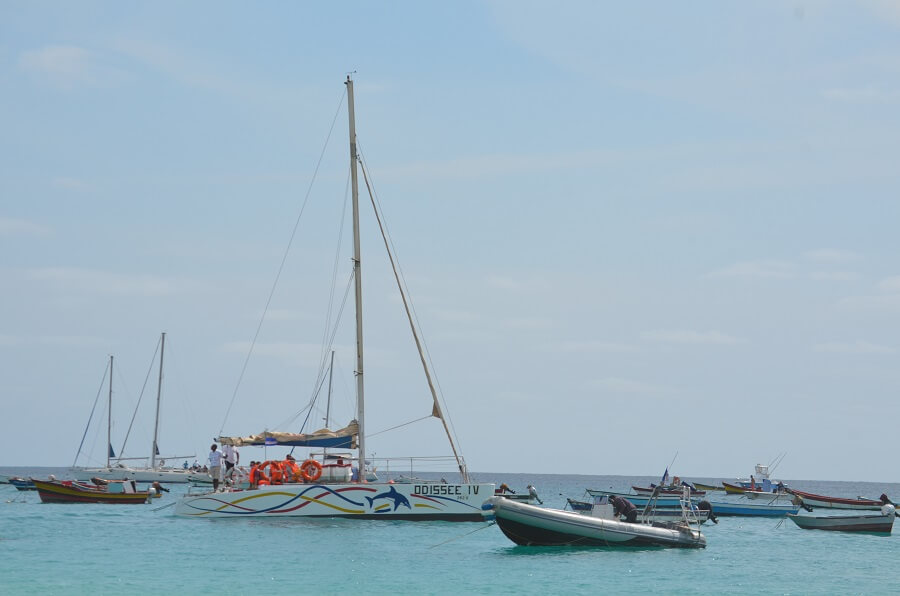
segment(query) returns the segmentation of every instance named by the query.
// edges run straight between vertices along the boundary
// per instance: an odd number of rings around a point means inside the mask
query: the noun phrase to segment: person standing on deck
[[[209,474],[212,479],[214,491],[217,491],[221,475],[221,471],[222,453],[217,450],[217,446],[215,443],[211,445],[211,451],[208,456],[209,466]]]
[[[239,461],[239,454],[235,448],[230,443],[223,446],[222,454],[225,464],[225,473],[224,475],[226,482],[230,480],[233,482],[234,469]]]

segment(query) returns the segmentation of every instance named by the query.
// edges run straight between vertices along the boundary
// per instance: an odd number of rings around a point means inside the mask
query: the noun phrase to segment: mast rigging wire
[[[324,144],[305,195],[304,199],[290,235],[289,240],[271,288],[262,314],[251,342],[251,344],[244,362],[218,434],[221,436],[233,405],[253,351],[282,273],[289,253],[297,232],[299,224],[308,203],[310,195],[336,123],[346,94],[344,89]]]

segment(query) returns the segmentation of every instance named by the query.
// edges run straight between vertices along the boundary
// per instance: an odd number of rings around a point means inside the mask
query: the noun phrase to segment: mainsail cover
[[[288,446],[299,446],[333,448],[356,449],[359,430],[358,422],[354,419],[344,428],[334,431],[324,428],[311,433],[295,433],[272,431],[264,431],[263,433],[244,437],[230,437],[220,436],[219,441],[222,445],[243,446],[281,445]]]

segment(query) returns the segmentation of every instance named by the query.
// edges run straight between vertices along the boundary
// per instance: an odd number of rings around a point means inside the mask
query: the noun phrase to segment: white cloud
[[[23,236],[48,236],[51,232],[50,228],[44,226],[36,223],[25,220],[12,218],[0,218],[0,237]]]
[[[896,349],[886,346],[884,346],[858,340],[855,342],[828,342],[816,344],[813,347],[814,351],[828,353],[853,354],[892,354],[896,353]]]
[[[823,94],[826,99],[845,103],[860,104],[892,104],[900,102],[900,90],[885,90],[875,87],[870,86],[861,88],[837,88],[825,90]]]
[[[900,293],[900,276],[893,276],[884,279],[877,283],[877,287],[882,290],[892,293]]]
[[[842,264],[858,260],[861,256],[856,253],[850,251],[837,249],[818,249],[805,252],[804,257],[810,260],[825,263],[838,264]]]
[[[238,72],[234,61],[218,62],[200,55],[187,48],[167,45],[149,40],[130,37],[122,37],[114,42],[115,50],[146,67],[187,87],[209,90],[218,94],[241,98],[246,100],[270,102],[282,98],[288,102],[295,102],[303,90],[273,83],[264,77],[248,77],[245,73]]]
[[[42,282],[67,292],[75,291],[79,292],[116,295],[133,295],[154,296],[173,295],[188,284],[171,279],[148,275],[126,275],[94,270],[74,268],[42,268],[29,270],[27,274],[30,279]]]
[[[794,277],[795,273],[793,264],[782,261],[749,261],[737,263],[710,273],[710,277],[761,279],[767,278],[772,279],[785,279]]]
[[[900,28],[900,5],[894,0],[865,0],[860,4],[869,10],[872,14],[886,23],[898,28]]]
[[[743,343],[743,340],[715,331],[701,332],[690,330],[657,330],[641,333],[642,339],[663,343],[696,344],[732,345],[734,344]]]
[[[818,281],[852,281],[860,278],[859,274],[854,272],[840,271],[835,271],[831,272],[814,272],[809,274],[810,279]]]
[[[65,89],[70,89],[82,86],[105,86],[122,80],[126,76],[123,71],[104,62],[102,56],[92,51],[77,46],[47,46],[42,48],[23,52],[19,58],[19,68],[25,72]]]
[[[853,296],[842,299],[838,302],[839,306],[861,311],[871,311],[875,310],[890,311],[895,311],[900,310],[900,293],[896,294],[867,296]]]

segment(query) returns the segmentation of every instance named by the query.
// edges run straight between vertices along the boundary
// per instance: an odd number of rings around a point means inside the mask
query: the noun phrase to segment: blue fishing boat
[[[652,497],[651,495],[641,495],[602,490],[590,489],[585,490],[591,497],[614,496],[625,498],[637,507],[644,507],[648,504]],[[675,508],[680,507],[680,496],[668,494],[656,497],[655,501],[657,507],[668,508]],[[692,501],[697,501],[700,499],[692,498]]]
[[[8,478],[8,483],[12,485],[16,488],[21,491],[32,490],[36,490],[34,483],[29,479],[18,477],[13,476]]]
[[[762,499],[756,499],[752,501],[740,499],[725,501],[709,501],[712,508],[713,513],[718,516],[756,516],[779,517],[798,513],[801,505],[792,503],[766,502],[760,502]]]

